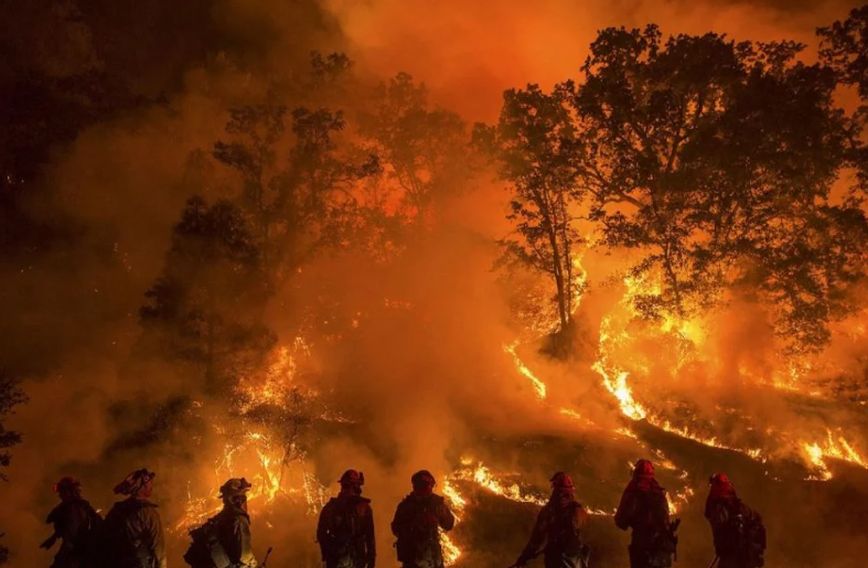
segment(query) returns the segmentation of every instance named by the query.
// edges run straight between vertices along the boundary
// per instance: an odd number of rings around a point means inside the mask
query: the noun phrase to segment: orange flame
[[[518,339],[509,344],[505,344],[503,348],[505,352],[511,355],[514,364],[518,372],[530,381],[535,391],[538,398],[542,400],[546,399],[547,395],[547,385],[532,372],[524,363],[518,355],[516,351],[519,344]]]

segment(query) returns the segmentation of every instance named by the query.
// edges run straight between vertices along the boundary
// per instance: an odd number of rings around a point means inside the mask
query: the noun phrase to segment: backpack
[[[137,554],[134,546],[129,540],[125,530],[125,525],[130,517],[147,505],[134,500],[129,499],[115,503],[101,524],[98,537],[99,543],[99,561],[97,565],[103,568],[115,568],[131,558],[135,558]]]
[[[761,516],[740,503],[737,512],[732,518],[733,520],[736,550],[744,565],[751,568],[758,568],[764,566],[764,553],[766,546],[766,531]]]
[[[70,542],[64,542],[64,548],[71,554],[70,561],[76,562],[76,566],[80,565],[84,568],[88,568],[99,565],[102,544],[101,534],[103,519],[86,500],[80,498],[59,504],[48,516],[47,522],[52,523],[57,531],[58,523],[66,523],[73,522],[77,524],[78,528],[74,535],[69,535]]]
[[[192,542],[183,557],[185,562],[194,568],[230,568],[231,563],[219,539],[219,517],[215,516],[209,519],[203,524],[189,531]]]
[[[101,555],[101,549],[103,540],[104,522],[103,518],[85,501],[85,506],[87,521],[87,527],[79,536],[76,548],[81,550],[87,566],[98,566]]]
[[[579,503],[574,501],[565,507],[559,508],[555,508],[552,515],[552,521],[549,527],[547,539],[548,546],[556,550],[573,555],[581,553],[585,548],[581,534],[574,521],[577,510],[582,506]]]
[[[322,537],[324,541],[320,543],[327,552],[329,558],[341,558],[350,554],[355,544],[360,531],[357,510],[359,503],[353,500],[342,501],[333,497],[323,510],[324,533]]]
[[[438,526],[433,509],[437,505],[432,498],[415,498],[411,496],[405,499],[399,506],[402,512],[395,546],[399,562],[406,563],[416,563],[422,555],[430,555],[439,556],[440,552]]]
[[[677,554],[677,547],[678,541],[676,533],[680,520],[676,519],[673,523],[668,521],[668,506],[665,493],[652,491],[640,492],[639,503],[639,510],[645,513],[641,520],[641,525],[651,536],[650,549],[646,551],[648,566],[654,568],[667,568],[672,565],[673,559]]]

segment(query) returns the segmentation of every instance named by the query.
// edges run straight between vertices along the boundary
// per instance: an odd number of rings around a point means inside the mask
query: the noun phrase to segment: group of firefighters
[[[155,474],[145,468],[133,472],[113,489],[115,493],[127,497],[114,504],[104,519],[81,496],[80,483],[66,476],[54,486],[62,502],[47,517],[55,532],[40,546],[50,550],[58,540],[62,541],[51,568],[165,568],[167,564],[162,526],[157,507],[150,499]],[[655,480],[653,463],[639,459],[613,519],[620,530],[633,529],[629,553],[631,568],[663,568],[671,566],[676,552],[678,520],[670,520],[666,491]],[[316,535],[325,568],[374,568],[376,560],[373,514],[369,499],[362,496],[364,474],[350,469],[340,477],[340,493],[329,500],[320,513]],[[538,515],[529,541],[511,568],[519,568],[541,555],[546,568],[589,568],[591,550],[583,536],[588,513],[576,499],[574,483],[569,475],[559,471],[551,479],[552,494]],[[435,477],[424,469],[411,476],[412,490],[399,504],[391,524],[398,560],[403,568],[444,568],[440,534],[453,528],[455,519],[445,499],[434,493]],[[183,559],[194,568],[264,568],[269,555],[259,563],[253,554],[246,494],[252,485],[243,478],[232,478],[220,487],[223,510],[190,533],[192,542]],[[762,566],[766,535],[760,516],[741,501],[725,473],[712,475],[704,514],[711,525],[717,557],[712,564],[719,568],[754,568]]]

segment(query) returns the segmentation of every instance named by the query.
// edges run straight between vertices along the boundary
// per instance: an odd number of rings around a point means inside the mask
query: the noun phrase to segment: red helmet
[[[417,490],[428,489],[432,489],[436,482],[434,476],[427,470],[420,470],[411,476],[411,481],[413,488]]]
[[[342,475],[339,480],[339,483],[343,486],[360,486],[364,485],[365,480],[364,475],[362,472],[352,469],[347,469]]]
[[[652,462],[646,459],[640,459],[635,464],[633,473],[634,477],[645,477],[647,478],[654,477],[654,466]]]
[[[733,484],[725,473],[716,473],[710,477],[709,482],[713,492],[720,494],[733,493],[735,489]]]
[[[55,493],[67,492],[76,494],[80,491],[81,483],[76,479],[69,476],[65,476],[52,486]]]
[[[558,471],[551,477],[550,481],[553,489],[566,489],[570,490],[574,489],[574,484],[572,478],[568,474]]]
[[[709,483],[712,485],[731,485],[731,482],[726,473],[714,473],[710,478]]]

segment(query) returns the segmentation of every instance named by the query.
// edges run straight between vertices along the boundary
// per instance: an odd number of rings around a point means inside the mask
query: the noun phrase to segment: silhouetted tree
[[[3,468],[7,467],[11,461],[10,448],[20,443],[21,437],[19,433],[14,431],[8,430],[3,426],[3,419],[13,411],[14,407],[26,401],[27,399],[24,393],[20,388],[15,380],[9,377],[4,374],[0,373],[0,468]],[[5,481],[7,478],[1,469],[0,470],[0,480]]]
[[[344,114],[324,109],[311,110],[301,107],[292,111],[290,129],[295,141],[286,156],[278,156],[276,147],[284,132],[285,107],[259,105],[232,108],[226,130],[233,140],[216,142],[213,153],[216,159],[239,173],[242,179],[240,205],[255,228],[256,243],[263,256],[263,263],[268,272],[283,273],[293,270],[314,251],[322,246],[341,243],[343,231],[353,222],[352,213],[356,205],[354,184],[378,171],[377,157],[364,154],[356,148],[342,149],[334,139],[345,127]]]
[[[796,347],[818,347],[828,338],[827,322],[847,308],[848,288],[864,274],[864,255],[867,231],[864,213],[852,202],[835,203],[830,191],[846,162],[851,133],[843,113],[834,105],[835,75],[827,66],[802,64],[794,58],[803,46],[790,42],[765,44],[735,43],[717,34],[672,37],[664,42],[656,25],[641,30],[605,29],[599,34],[584,65],[585,80],[576,93],[575,104],[584,138],[581,181],[593,197],[592,217],[602,223],[608,246],[638,249],[642,257],[633,272],[659,274],[661,290],[637,298],[637,306],[651,318],[666,311],[678,314],[717,301],[725,290],[746,289],[775,311],[778,331]]]
[[[296,142],[290,150],[285,170],[276,181],[279,188],[278,217],[285,236],[283,246],[292,262],[296,264],[320,248],[341,246],[357,222],[356,215],[359,204],[358,185],[381,170],[378,157],[352,144],[340,144],[336,138],[347,125],[342,112],[325,109],[311,110],[297,107],[292,114],[292,130]]]
[[[211,206],[199,197],[189,199],[175,229],[163,272],[146,294],[149,303],[140,309],[141,324],[162,355],[196,364],[203,370],[208,386],[218,390],[233,386],[236,379],[259,364],[274,342],[273,334],[261,322],[261,311],[267,292],[257,241],[250,232],[240,208],[224,200]]]
[[[226,125],[226,132],[236,140],[228,142],[218,141],[214,146],[213,155],[220,162],[229,166],[240,174],[242,181],[240,200],[242,207],[248,212],[262,245],[269,244],[276,190],[272,181],[276,173],[276,154],[275,145],[283,134],[285,129],[284,120],[286,108],[282,106],[257,105],[238,107],[229,110],[230,118]]]
[[[868,126],[868,4],[851,11],[847,19],[834,22],[831,26],[818,29],[818,34],[821,40],[820,49],[821,59],[834,70],[843,84],[855,86],[859,95],[861,104],[853,117],[854,127],[861,135],[855,142],[850,154],[854,166],[858,168],[863,195],[868,192],[868,148],[865,143],[865,133]]]
[[[321,86],[327,84],[333,84],[346,76],[353,67],[354,63],[345,53],[335,52],[325,55],[317,51],[311,52],[311,75],[315,84]]]
[[[852,10],[844,21],[836,21],[830,26],[818,29],[818,34],[821,39],[820,54],[824,61],[835,69],[840,75],[842,82],[856,86],[862,99],[868,98],[868,4]]]
[[[415,83],[408,73],[399,73],[387,83],[380,85],[374,95],[374,110],[360,114],[359,132],[373,143],[375,152],[380,158],[386,174],[401,189],[399,201],[409,219],[422,218],[429,212],[432,200],[453,190],[459,185],[458,181],[468,175],[468,142],[464,122],[453,112],[429,106],[426,85]]]
[[[26,396],[19,387],[17,382],[4,374],[0,374],[0,480],[6,481],[7,479],[2,469],[8,466],[11,460],[9,449],[22,441],[19,432],[8,430],[3,426],[3,419],[12,412],[14,407],[26,401]],[[8,549],[0,544],[0,565],[8,561]],[[0,537],[4,536],[0,532]]]
[[[492,128],[477,126],[474,134],[476,142],[494,150],[500,174],[513,188],[509,218],[514,224],[516,237],[502,241],[506,254],[505,261],[519,261],[547,274],[553,283],[559,333],[566,338],[572,327],[572,318],[579,285],[574,260],[577,246],[582,240],[573,224],[574,206],[582,197],[583,189],[578,183],[581,144],[570,107],[574,92],[572,83],[564,83],[548,94],[535,85],[530,85],[524,90],[506,90],[498,124]]]

